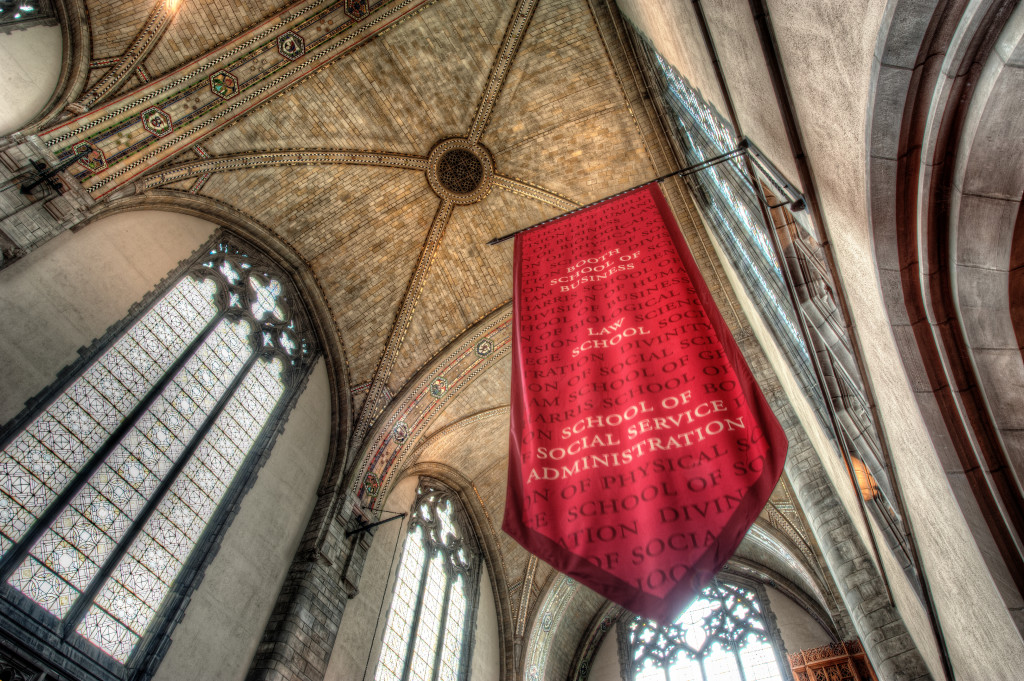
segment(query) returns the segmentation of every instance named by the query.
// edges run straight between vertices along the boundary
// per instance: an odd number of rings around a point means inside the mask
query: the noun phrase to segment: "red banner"
[[[715,305],[657,184],[651,184],[572,214],[516,238],[510,456],[504,530],[535,555],[604,596],[637,613],[664,623],[674,619],[735,551],[780,478],[788,443]]]

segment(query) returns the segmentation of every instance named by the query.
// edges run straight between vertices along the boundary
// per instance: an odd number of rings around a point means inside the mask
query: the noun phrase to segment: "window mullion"
[[[205,421],[196,431],[189,444],[167,472],[118,543],[111,552],[89,584],[69,610],[64,620],[62,636],[67,637],[73,631],[118,563],[131,546],[166,494],[167,490],[175,483],[181,470],[189,463],[195,450],[215,423],[259,357],[258,349],[253,351],[218,401],[211,410]]]
[[[420,617],[424,601],[426,577],[432,558],[433,548],[429,541],[426,530],[424,528],[424,559],[418,584],[419,592],[415,609],[411,623],[409,640],[406,645],[405,667],[401,681],[407,681],[411,670],[411,658],[417,638],[420,621]]]
[[[440,669],[440,658],[443,652],[448,626],[447,619],[452,586],[454,581],[450,572],[448,561],[446,561],[445,573],[446,579],[445,594],[442,603],[442,608],[440,616],[440,627],[432,669],[431,677],[433,681],[437,681]]]
[[[15,546],[10,549],[0,560],[0,581],[6,582],[28,555],[31,549],[67,506],[82,489],[111,452],[121,441],[160,396],[179,371],[201,346],[226,313],[220,311],[180,354],[132,411],[126,416],[74,478],[35,521],[32,526]]]
[[[740,655],[740,651],[739,647],[735,647],[733,650],[734,655],[736,660],[740,681],[746,681],[746,676],[745,671],[743,666],[743,662]]]

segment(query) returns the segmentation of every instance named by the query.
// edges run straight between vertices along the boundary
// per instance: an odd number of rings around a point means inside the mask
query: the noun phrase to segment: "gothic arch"
[[[62,40],[61,71],[54,91],[40,113],[22,126],[22,132],[33,134],[61,118],[66,108],[85,89],[88,79],[92,46],[91,34],[88,19],[88,11],[84,0],[50,0],[60,25]]]
[[[576,651],[568,668],[568,680],[583,681],[589,677],[596,652],[603,644],[616,645],[607,635],[614,625],[628,620],[632,615],[620,606],[602,600],[596,609],[585,607],[592,603],[586,596],[592,594],[570,578],[557,574],[549,583],[542,597],[529,633],[529,641],[525,658],[523,677],[526,681],[563,678],[558,675],[561,669],[549,671],[553,650],[562,650],[565,646],[559,643],[560,636],[570,636],[577,640],[570,641]],[[747,560],[732,558],[720,573],[722,581],[743,586],[756,591],[764,608],[763,616],[781,664],[785,664],[786,652],[774,613],[768,601],[765,587],[772,587],[791,600],[817,623],[833,642],[843,641],[842,636],[817,600],[771,570]],[[571,606],[593,614],[585,626],[569,631],[564,626],[563,614]],[[625,660],[625,651],[619,647],[620,663]],[[626,678],[627,671],[624,667],[621,671],[622,678]]]
[[[1019,210],[1017,217],[1011,244],[1009,281],[1010,311],[1012,326],[1019,347],[1024,357],[1024,210]]]
[[[312,339],[318,334],[310,326],[307,305],[303,302],[301,293],[292,286],[292,277],[278,265],[276,260],[246,239],[231,234],[204,220],[213,234],[209,241],[205,237],[199,248],[179,264],[139,301],[135,301],[124,317],[115,322],[101,338],[82,350],[80,358],[62,371],[55,382],[32,400],[21,414],[8,424],[4,431],[5,440],[9,434],[21,438],[25,424],[36,422],[41,407],[47,407],[53,399],[67,389],[71,380],[77,386],[83,382],[78,373],[96,369],[98,353],[105,353],[111,344],[117,346],[123,341],[122,332],[128,328],[137,328],[140,317],[150,318],[154,314],[149,305],[163,299],[169,289],[177,291],[193,280],[183,275],[199,272],[201,278],[223,277],[222,287],[215,287],[216,295],[209,302],[211,319],[230,314],[259,320],[266,311],[272,311],[280,321],[271,326],[264,322],[262,343],[253,341],[256,348],[277,343],[280,329],[280,356],[286,358],[281,393],[286,398],[265,409],[265,419],[252,435],[255,441],[242,446],[239,462],[228,479],[226,469],[219,474],[226,482],[220,497],[211,492],[215,510],[195,536],[189,536],[192,545],[181,544],[180,571],[168,578],[166,596],[161,605],[151,606],[163,615],[153,618],[129,660],[129,666],[123,668],[112,666],[113,661],[90,649],[83,655],[78,647],[71,656],[75,661],[77,673],[99,674],[98,678],[150,678],[168,650],[170,632],[176,628],[194,594],[201,593],[205,583],[204,576],[210,567],[220,577],[238,566],[237,551],[228,551],[221,560],[219,549],[226,537],[232,542],[242,535],[254,540],[253,547],[273,536],[286,555],[279,552],[266,556],[270,581],[247,581],[240,575],[241,591],[269,606],[277,591],[267,594],[267,584],[272,584],[275,569],[283,574],[294,553],[294,544],[298,544],[313,507],[312,495],[321,476],[327,458],[329,413],[325,398],[328,394],[326,370],[320,369],[316,372],[316,390],[311,395],[323,394],[323,398],[308,397],[292,432],[280,438],[306,388],[310,383],[311,372],[320,354],[317,341]],[[12,548],[5,557],[9,565],[16,565],[35,540],[31,538],[42,532],[49,533],[53,529],[52,521],[58,513],[62,519],[70,501],[77,500],[85,479],[91,485],[97,485],[92,476],[97,469],[95,464],[106,462],[109,454],[144,409],[149,410],[153,399],[160,399],[176,370],[191,354],[191,350],[169,368],[161,364],[138,401],[131,402],[130,419],[116,421],[116,429],[106,426],[113,435],[96,444],[86,459],[88,465],[73,467],[75,481],[54,490],[57,497],[46,503],[44,512],[38,513],[16,548]],[[185,464],[204,459],[194,453],[203,450],[198,437],[191,437],[198,431],[207,432],[222,407],[217,406],[217,411],[195,412],[202,421],[193,424],[196,429],[182,439],[184,454],[165,477],[161,479],[152,496],[143,497],[145,508],[135,516],[128,516],[128,522],[132,523],[132,532],[119,539],[111,553],[97,553],[102,569],[95,578],[90,577],[87,585],[78,585],[82,595],[76,604],[88,608],[101,584],[110,576],[112,561],[124,556],[128,546],[142,531],[153,532],[146,523],[154,517],[148,509],[155,509],[154,503],[167,498],[164,494]],[[42,641],[44,649],[36,651],[46,660],[64,659],[67,654],[54,637],[40,638],[37,633],[56,626],[69,635],[76,621],[71,613],[53,609],[34,596],[29,596],[63,621],[54,625],[45,615],[39,618],[35,629],[27,625],[25,629]],[[255,294],[248,287],[249,276],[240,275],[253,265],[260,274],[251,276],[270,279],[270,284],[277,282],[277,293],[271,293],[271,300],[279,300],[281,306],[257,310],[256,297],[252,299],[251,316],[246,296],[259,294],[259,287],[253,284]],[[268,511],[273,513],[273,504],[266,503],[267,496],[278,497],[289,490],[289,483],[296,489],[304,489],[306,502],[296,505],[290,513],[278,514],[277,523],[266,523]],[[237,396],[235,388],[251,378],[250,372],[238,373],[228,392],[218,399],[217,405],[229,405]],[[309,432],[310,413],[321,425],[312,439],[295,438],[296,433]],[[205,345],[210,336],[189,321],[196,336],[186,344],[192,347],[201,342]],[[304,355],[293,342],[304,334],[311,341],[308,355]],[[95,280],[117,275],[113,270],[93,268],[90,273]],[[310,455],[298,462],[294,456],[298,442],[304,442]],[[67,235],[62,244],[54,244],[65,251],[75,251],[74,235]],[[20,607],[29,602],[8,588],[10,600]],[[257,352],[251,352],[247,361],[238,360],[241,367],[255,366]],[[110,386],[103,385],[109,400],[118,391],[112,381]],[[272,472],[257,482],[257,475],[269,462]],[[233,527],[236,514],[244,518],[241,528]],[[251,502],[247,495],[251,489],[259,490]],[[322,407],[309,409],[309,398]],[[250,531],[254,526],[268,526],[266,530]],[[122,408],[117,419],[122,419],[127,408]],[[209,260],[224,261],[222,265],[210,264]],[[225,615],[228,619],[238,613],[233,610]],[[295,474],[282,474],[282,466]],[[144,223],[134,234],[145,231]],[[123,243],[130,246],[134,242],[129,238]],[[113,244],[104,243],[105,248],[115,248]],[[23,587],[19,587],[24,594],[30,594]],[[74,638],[68,645],[77,646]],[[141,394],[138,390],[131,388],[135,394]],[[286,333],[292,342],[286,342]],[[285,454],[272,456],[273,452]],[[252,522],[259,517],[262,522]],[[276,447],[280,439],[282,447]],[[49,446],[55,452],[62,451]],[[233,271],[229,261],[236,267]],[[159,273],[167,271],[160,267]],[[293,358],[289,361],[286,352]],[[288,367],[290,361],[295,367]]]
[[[512,663],[511,607],[507,599],[501,597],[508,594],[508,577],[504,560],[494,526],[473,483],[453,467],[437,462],[423,462],[414,464],[407,469],[404,477],[426,476],[440,481],[456,493],[468,518],[477,542],[481,549],[491,584],[498,616],[500,675],[501,681],[511,681],[514,677]]]
[[[144,194],[127,196],[98,204],[98,210],[75,230],[87,229],[89,223],[110,215],[139,210],[160,210],[194,216],[218,223],[225,229],[250,241],[275,261],[292,279],[309,312],[310,322],[328,369],[332,410],[331,441],[328,460],[318,494],[320,501],[313,519],[321,518],[320,540],[333,511],[320,507],[327,500],[332,510],[340,501],[341,482],[346,464],[346,454],[351,423],[351,401],[341,398],[350,394],[345,350],[331,310],[319,283],[308,264],[269,227],[249,216],[209,198],[172,190],[154,190]]]
[[[937,1],[922,3],[890,1],[876,47],[868,125],[867,177],[875,256],[887,312],[905,370],[952,490],[1008,608],[1018,608],[1024,589],[1024,501],[1021,484],[1024,460],[1020,418],[1024,368],[1011,321],[1009,278],[1011,244],[1024,183],[1024,114],[1019,107],[1024,7],[1000,0],[968,4]]]
[[[586,679],[590,669],[589,664],[610,627],[629,613],[562,574],[554,573],[540,596],[526,635],[527,642],[521,672],[525,681],[560,680],[568,671],[570,679]],[[758,519],[750,534],[763,536],[758,541],[749,536],[721,571],[724,580],[763,590],[765,586],[772,587],[799,606],[835,643],[848,635],[831,618],[827,598],[837,598],[817,575],[811,576],[790,551],[796,552],[789,541],[762,519]],[[571,662],[558,657],[556,652],[567,648],[577,651]],[[576,613],[567,618],[566,613]]]
[[[377,419],[350,465],[346,487],[367,510],[377,513],[381,503],[397,480],[403,477],[405,469],[416,461],[417,448],[429,429],[458,395],[509,353],[511,346],[511,304],[506,304],[492,312],[468,329],[420,369]]]

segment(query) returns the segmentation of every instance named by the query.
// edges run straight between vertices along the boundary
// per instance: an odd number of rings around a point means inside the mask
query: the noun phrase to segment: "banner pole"
[[[741,155],[747,151],[749,145],[748,140],[744,139],[739,141],[736,148],[726,153],[648,181],[612,195],[579,207],[573,210],[524,228],[515,231],[488,241],[486,245],[496,245],[513,238],[518,235],[541,227],[567,216],[590,207],[615,198],[634,190],[656,182],[660,182],[675,177],[685,177]]]

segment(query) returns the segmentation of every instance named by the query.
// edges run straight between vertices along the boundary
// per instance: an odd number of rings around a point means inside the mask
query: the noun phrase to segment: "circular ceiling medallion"
[[[431,151],[428,159],[427,178],[432,189],[440,197],[461,205],[471,204],[480,201],[490,193],[493,181],[493,161],[488,150],[480,144],[476,144],[465,138],[451,138],[440,141]]]

